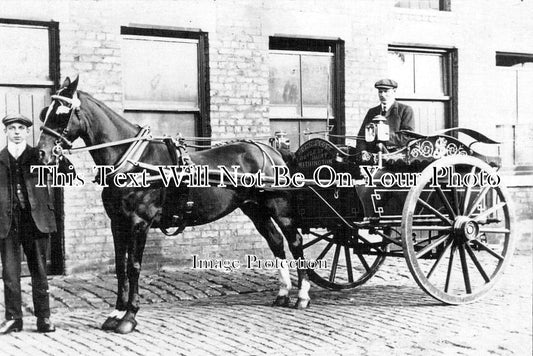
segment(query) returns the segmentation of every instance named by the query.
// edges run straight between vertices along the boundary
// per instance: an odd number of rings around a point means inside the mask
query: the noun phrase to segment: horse
[[[139,310],[139,278],[147,233],[149,228],[169,226],[165,211],[169,205],[180,216],[192,215],[194,219],[187,220],[187,226],[206,224],[219,219],[239,208],[249,217],[258,231],[266,240],[277,261],[280,285],[277,295],[272,305],[290,307],[291,282],[283,245],[284,236],[295,260],[303,259],[302,238],[295,226],[295,219],[290,192],[230,185],[187,188],[187,205],[164,198],[181,196],[169,191],[170,187],[161,186],[137,187],[120,187],[112,182],[104,186],[102,193],[103,206],[110,220],[114,244],[116,273],[118,285],[115,308],[102,325],[102,329],[124,334],[132,331],[137,327],[136,315]],[[38,143],[41,163],[48,165],[56,164],[62,156],[62,149],[70,149],[74,140],[81,138],[97,166],[116,166],[135,142],[142,128],[129,122],[104,104],[87,93],[78,90],[78,76],[72,81],[67,77],[52,99],[50,105],[41,112],[42,130]],[[268,145],[250,141],[237,141],[213,148],[189,153],[190,160],[195,164],[215,169],[220,166],[238,166],[241,173],[255,173],[260,170],[266,175],[272,175],[274,166],[286,166],[278,151]],[[177,153],[161,142],[149,140],[139,155],[139,162],[147,162],[155,166],[170,166],[176,163],[172,156]],[[298,299],[292,307],[305,310],[309,305],[309,277],[305,268],[298,268]],[[130,171],[139,170],[135,165],[130,165]]]

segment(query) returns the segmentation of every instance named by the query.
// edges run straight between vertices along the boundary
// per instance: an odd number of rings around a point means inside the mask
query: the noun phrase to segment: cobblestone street
[[[313,285],[311,308],[305,311],[269,307],[277,291],[277,278],[274,270],[239,270],[229,273],[218,271],[193,271],[189,269],[164,270],[157,273],[144,272],[141,283],[142,306],[137,318],[139,324],[135,332],[124,336],[99,329],[114,302],[115,277],[111,275],[84,275],[52,278],[50,283],[53,300],[53,320],[59,329],[53,334],[38,334],[35,330],[35,319],[31,314],[30,289],[28,278],[24,278],[25,328],[22,332],[0,337],[1,355],[103,355],[236,354],[249,355],[272,354],[303,355],[307,354],[370,355],[532,355],[532,255],[517,255],[498,285],[486,298],[473,304],[458,306],[444,306],[425,294],[410,277],[404,261],[400,259],[388,259],[375,277],[357,290],[338,292],[327,291]]]

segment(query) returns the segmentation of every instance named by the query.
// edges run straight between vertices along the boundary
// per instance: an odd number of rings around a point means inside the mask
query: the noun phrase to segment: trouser
[[[50,316],[48,284],[46,270],[46,254],[48,243],[48,234],[44,234],[39,231],[36,226],[29,211],[22,211],[19,209],[14,209],[13,219],[9,234],[5,239],[0,239],[0,250],[2,265],[2,274],[4,286],[5,316],[7,320],[18,319],[22,318],[22,312],[21,285],[20,281],[21,269],[21,246],[26,256],[28,266],[31,276],[32,294],[35,316],[46,318]]]

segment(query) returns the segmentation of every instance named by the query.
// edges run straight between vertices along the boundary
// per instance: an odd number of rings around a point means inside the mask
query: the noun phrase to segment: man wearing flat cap
[[[395,100],[396,96],[396,89],[398,85],[396,81],[389,79],[381,79],[376,82],[374,86],[378,91],[378,96],[381,103],[377,106],[372,108],[367,112],[360,130],[358,134],[360,138],[365,136],[365,128],[376,116],[380,115],[386,118],[386,122],[389,126],[390,134],[389,142],[385,144],[388,147],[403,147],[409,139],[397,131],[404,130],[414,131],[414,115],[413,110],[410,106],[400,103]],[[368,149],[368,143],[362,139],[358,139],[356,151],[360,152]]]
[[[22,330],[21,287],[20,281],[21,267],[21,246],[26,256],[28,266],[31,276],[32,294],[38,332],[53,332],[55,328],[50,319],[49,295],[46,268],[46,255],[49,233],[56,231],[56,226],[53,207],[46,187],[36,187],[37,181],[36,173],[30,173],[30,165],[39,165],[38,150],[28,145],[26,141],[33,121],[19,114],[5,116],[2,121],[7,139],[7,146],[0,151],[0,250],[2,266],[2,275],[4,286],[5,320],[0,326],[0,335]]]

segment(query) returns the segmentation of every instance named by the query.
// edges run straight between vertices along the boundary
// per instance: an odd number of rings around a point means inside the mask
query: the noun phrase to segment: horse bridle
[[[69,118],[66,126],[61,133],[45,126],[47,120],[51,110],[53,109],[51,104],[46,114],[44,122],[40,129],[45,133],[55,138],[55,145],[51,153],[58,158],[62,156],[66,153],[70,154],[94,150],[130,143],[134,143],[140,141],[150,141],[152,138],[149,128],[140,128],[139,134],[137,136],[121,140],[88,146],[73,148],[73,142],[66,137],[69,131],[69,125],[74,115],[80,110],[81,102],[78,98],[76,92],[75,92],[72,99],[61,95],[53,95],[50,97],[54,100],[58,100],[61,104],[56,111],[64,110],[59,114],[70,112]],[[63,102],[71,106],[62,105]]]
[[[65,97],[60,95],[51,95],[52,100],[57,100],[60,102],[60,106],[56,109],[56,113],[63,113],[70,112],[69,118],[66,126],[61,133],[58,132],[45,126],[49,115],[52,109],[53,105],[50,105],[43,122],[43,124],[40,128],[40,130],[49,135],[56,138],[54,149],[53,147],[52,152],[57,158],[63,155],[64,144],[69,151],[73,147],[73,143],[66,136],[68,133],[68,127],[73,117],[77,111],[79,111],[81,104],[80,100],[77,97],[76,92],[72,98]],[[70,105],[70,107],[62,104],[66,103]]]

